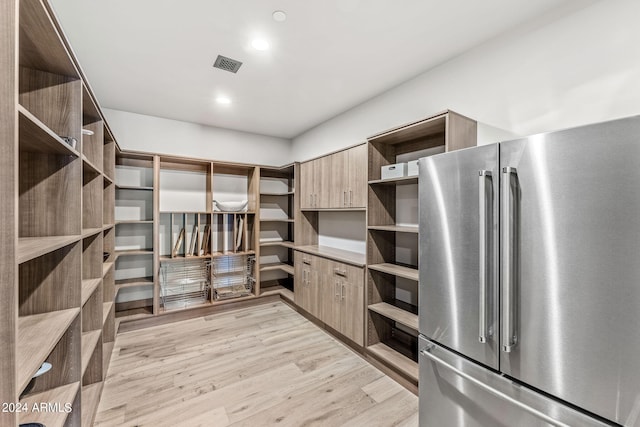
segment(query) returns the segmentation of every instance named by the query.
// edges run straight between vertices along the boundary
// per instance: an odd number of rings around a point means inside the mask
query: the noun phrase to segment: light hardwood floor
[[[114,351],[94,425],[99,426],[310,426],[418,426],[418,398],[283,303],[277,302],[125,333],[117,336]]]

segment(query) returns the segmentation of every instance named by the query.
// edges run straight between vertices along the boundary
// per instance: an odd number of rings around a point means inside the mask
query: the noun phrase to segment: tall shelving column
[[[435,154],[476,145],[477,123],[450,110],[433,117],[379,134],[369,139],[368,148],[369,167],[367,231],[367,354],[392,369],[416,387],[418,383],[417,343],[418,329],[418,209],[418,176],[406,176],[381,180],[381,166],[404,162]]]
[[[155,255],[154,234],[157,219],[154,208],[156,195],[155,188],[156,184],[154,164],[154,156],[131,153],[125,154],[117,152],[114,173],[115,184],[114,245],[115,262],[114,277],[114,315],[118,322],[151,316],[154,312],[155,272]]]
[[[295,191],[296,185],[295,175],[300,164],[296,163],[279,168],[260,168],[259,211],[258,210],[260,228],[259,245],[258,251],[259,267],[260,295],[267,295],[278,293],[293,302],[295,229],[296,212],[299,211],[299,202]]]
[[[16,385],[16,360],[15,347],[17,340],[17,311],[16,313],[18,287],[17,244],[18,237],[16,228],[18,196],[15,186],[18,176],[18,125],[16,117],[18,82],[16,73],[18,34],[15,30],[18,25],[16,9],[19,2],[3,0],[1,4],[3,13],[0,13],[0,28],[13,30],[5,31],[0,40],[0,75],[3,80],[0,86],[0,195],[4,201],[0,205],[0,246],[2,253],[0,264],[0,318],[0,340],[3,344],[0,349],[0,402],[14,402],[19,392]],[[17,425],[17,414],[14,412],[0,412],[0,425]]]

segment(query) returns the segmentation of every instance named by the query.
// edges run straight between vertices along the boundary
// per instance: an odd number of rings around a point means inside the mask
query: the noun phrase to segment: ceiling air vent
[[[217,68],[234,73],[236,73],[239,69],[242,64],[242,62],[220,55],[219,54],[213,65],[214,68]]]

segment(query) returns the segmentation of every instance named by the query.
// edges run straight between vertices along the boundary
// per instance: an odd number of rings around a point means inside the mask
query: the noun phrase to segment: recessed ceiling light
[[[266,40],[262,39],[254,39],[251,43],[252,47],[257,50],[260,51],[265,51],[269,49],[269,44]]]
[[[278,10],[273,12],[272,16],[275,22],[282,22],[286,20],[287,17],[285,12],[280,10]]]
[[[227,105],[231,103],[231,99],[225,96],[219,96],[215,99],[218,104]]]

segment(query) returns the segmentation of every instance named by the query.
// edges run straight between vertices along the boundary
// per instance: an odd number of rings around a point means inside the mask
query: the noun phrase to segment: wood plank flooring
[[[119,334],[116,339],[114,351],[95,420],[95,426],[320,426],[418,426],[418,398],[283,303],[276,302],[150,328]]]

